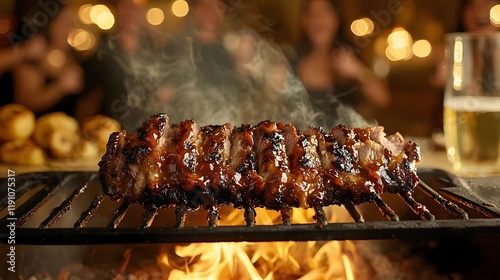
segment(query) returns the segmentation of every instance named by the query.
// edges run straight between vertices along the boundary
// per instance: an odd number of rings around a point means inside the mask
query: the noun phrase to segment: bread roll
[[[23,165],[43,165],[46,160],[46,154],[44,150],[40,147],[36,145],[33,141],[29,140],[19,140],[17,141],[10,142],[3,144],[0,148],[0,160],[6,164]]]
[[[54,139],[52,134],[56,131],[63,131],[67,135],[73,134],[78,135],[80,134],[79,129],[79,125],[76,119],[67,115],[62,112],[56,112],[54,113],[50,113],[42,116],[37,119],[36,124],[35,130],[33,136],[35,142],[43,148],[48,149]]]
[[[35,116],[33,112],[27,108],[21,105],[17,104],[8,104],[0,108],[0,142],[8,142],[28,139],[32,134],[34,130],[35,126]]]
[[[81,140],[76,147],[74,153],[74,157],[81,158],[90,158],[90,159],[94,158],[98,158],[100,154],[96,143],[92,142],[88,140]]]
[[[74,153],[77,147],[81,140],[79,133],[74,133],[68,132],[64,130],[57,129],[53,130],[48,139],[48,146],[47,148],[51,156],[58,159],[69,158],[77,156]]]
[[[121,128],[119,123],[115,120],[107,116],[103,115],[95,115],[83,121],[82,126],[82,135],[86,138],[96,143],[100,151],[104,151],[109,138],[110,134],[117,131],[120,131]]]

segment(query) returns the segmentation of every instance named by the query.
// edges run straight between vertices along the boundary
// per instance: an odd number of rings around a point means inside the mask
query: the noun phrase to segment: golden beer
[[[455,96],[453,97],[446,97],[444,105],[444,120],[445,140],[448,159],[453,164],[453,168],[462,175],[475,176],[480,176],[496,174],[500,174],[500,97],[472,96]]]

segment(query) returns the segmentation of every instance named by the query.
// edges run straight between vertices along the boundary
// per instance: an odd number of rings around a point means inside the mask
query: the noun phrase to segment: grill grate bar
[[[145,212],[143,218],[143,222],[141,226],[140,227],[141,229],[145,229],[150,228],[154,220],[158,214],[157,208],[153,207],[149,207]]]
[[[23,180],[21,183],[17,182],[15,192],[15,197],[19,198],[23,195],[29,190],[37,185],[37,182]],[[7,199],[7,195],[5,195],[3,199],[0,202],[1,203],[0,208],[0,212],[4,210],[8,206]],[[6,184],[1,184],[6,186],[8,185]]]
[[[55,185],[57,181],[56,181],[58,173],[42,172],[43,173],[37,173],[23,174],[22,176],[18,176],[16,179],[15,197],[19,198],[34,187],[47,184],[48,185]],[[7,194],[0,191],[0,211],[4,210],[8,205],[7,203],[8,199]],[[9,180],[5,179],[5,183],[1,185],[7,186]],[[7,191],[7,188],[4,189]]]
[[[23,180],[21,183],[16,185],[16,197],[20,197],[26,193],[27,191],[36,186],[38,182],[35,181]],[[0,211],[4,209],[2,208],[0,208]]]
[[[187,206],[184,204],[180,204],[178,208],[176,209],[175,214],[176,212],[175,228],[180,228],[184,227],[184,225],[187,215]]]
[[[255,219],[256,213],[254,208],[250,206],[246,206],[245,209],[244,213],[244,217],[246,224],[248,227],[252,227],[255,226]]]
[[[291,208],[286,208],[281,210],[281,214],[283,225],[291,225],[291,220],[293,209]]]
[[[343,203],[345,208],[351,216],[355,222],[361,223],[365,221],[363,216],[358,212],[354,204],[350,202]]]
[[[432,214],[430,212],[425,206],[420,203],[416,202],[414,198],[408,193],[406,194],[400,194],[400,196],[410,207],[413,211],[423,219],[430,220],[430,221],[435,220],[435,216]]]
[[[419,183],[419,188],[427,195],[431,197],[441,205],[450,213],[456,217],[462,219],[468,219],[468,214],[462,209],[454,203],[446,199],[428,185],[425,182],[421,181]]]
[[[219,209],[218,211],[218,206],[211,206],[208,212],[208,226],[212,228],[217,226],[217,222],[220,218]]]
[[[322,207],[320,206],[316,206],[314,207],[315,213],[316,214],[312,217],[316,220],[319,227],[322,227],[328,224],[328,220],[324,211]]]
[[[440,205],[446,209],[449,215],[459,219],[442,219],[436,220],[423,204],[418,203],[410,194],[400,194],[401,198],[424,220],[389,222],[365,222],[357,207],[351,203],[343,204],[356,223],[329,223],[322,207],[314,207],[316,224],[291,224],[292,208],[281,209],[282,225],[255,225],[256,210],[249,206],[244,208],[245,226],[217,226],[219,211],[217,205],[208,209],[208,226],[198,226],[184,227],[187,211],[187,205],[180,205],[175,211],[175,225],[171,227],[155,227],[153,223],[159,212],[157,208],[146,209],[143,213],[143,219],[140,226],[120,226],[130,208],[131,202],[124,201],[114,210],[112,218],[106,227],[86,227],[99,208],[106,207],[104,203],[107,196],[100,192],[93,195],[93,187],[99,188],[96,172],[52,172],[47,174],[37,173],[18,176],[19,193],[27,193],[30,189],[35,191],[16,210],[19,215],[16,232],[16,244],[72,244],[163,243],[211,242],[236,241],[285,241],[365,239],[417,239],[447,236],[489,235],[496,236],[500,235],[500,219],[493,218],[464,220],[468,217],[466,212],[441,196],[425,183],[421,182],[419,186],[425,194],[432,198]],[[53,209],[39,228],[30,228],[20,227],[41,207],[56,200],[51,198],[58,191],[64,191],[65,200]],[[77,204],[85,209],[71,228],[55,228],[51,226],[72,207]],[[380,198],[374,201],[384,216],[391,220],[399,220],[398,215]],[[92,192],[92,201],[84,201],[80,195],[85,191]],[[8,233],[0,232],[0,243],[6,242]],[[7,217],[3,217],[0,226],[7,222]]]
[[[78,230],[71,228],[50,228],[46,229],[28,228],[16,228],[16,244],[32,244],[36,245],[45,244],[71,245],[78,244],[115,244],[138,243],[186,243],[209,242],[237,242],[246,241],[250,242],[275,241],[345,240],[401,239],[412,240],[419,240],[432,238],[474,236],[499,236],[500,219],[471,219],[464,224],[464,220],[456,219],[430,221],[422,220],[391,222],[384,221],[380,222],[350,223],[331,223],[320,229],[316,224],[295,224],[290,226],[282,225],[258,225],[254,227],[242,226],[222,226],[214,228],[206,227],[188,227],[177,229],[158,227],[144,229],[132,228],[118,228],[111,230],[104,228],[83,228]],[[0,240],[7,240],[7,233],[0,232]]]
[[[394,221],[399,221],[399,217],[380,197],[375,198],[375,202],[377,206],[381,212],[383,216],[389,220]]]
[[[88,222],[92,219],[95,214],[96,211],[105,198],[104,194],[100,194],[99,196],[98,194],[90,205],[88,209],[83,212],[82,213],[78,221],[74,224],[74,228],[79,229],[85,227]]]
[[[45,185],[43,188],[31,197],[16,210],[17,213],[20,213],[17,222],[17,226],[21,226],[41,207],[63,186],[66,182],[72,179],[77,177],[77,174],[66,173],[68,174],[62,174],[61,182],[54,186],[50,184]]]
[[[84,184],[83,184],[79,187],[76,188],[69,197],[65,200],[57,207],[53,208],[48,217],[40,224],[39,228],[43,229],[47,228],[60,219],[65,213],[71,209],[71,205],[78,197],[81,194],[85,191],[88,186],[88,182]]]
[[[130,202],[128,201],[124,201],[116,211],[115,209],[114,215],[112,219],[108,225],[108,228],[117,228],[125,216],[128,209],[130,205]]]

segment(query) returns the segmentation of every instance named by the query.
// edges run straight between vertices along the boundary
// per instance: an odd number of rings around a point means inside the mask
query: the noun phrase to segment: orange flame
[[[164,275],[168,275],[168,279],[274,279],[299,279],[303,280],[324,279],[339,279],[354,280],[354,274],[348,254],[355,254],[353,242],[347,241],[337,241],[319,242],[315,241],[301,242],[291,242],[261,242],[215,243],[197,243],[186,245],[165,245],[157,259],[159,265]],[[279,212],[256,209],[256,224],[275,224],[280,222],[280,216]],[[341,222],[348,221],[349,216],[343,208],[335,207],[327,207],[325,211],[330,222]],[[313,223],[314,210],[293,209],[292,223]],[[221,220],[220,225],[227,225],[244,224],[242,211],[234,210]]]

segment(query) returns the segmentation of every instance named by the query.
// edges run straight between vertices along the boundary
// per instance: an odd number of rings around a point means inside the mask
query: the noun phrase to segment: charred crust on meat
[[[211,209],[220,205],[229,205],[235,207],[264,207],[269,209],[280,210],[292,207],[309,207],[339,205],[347,202],[357,204],[373,201],[385,192],[397,194],[411,194],[419,181],[415,165],[420,159],[419,145],[412,141],[405,142],[399,133],[386,137],[382,127],[368,128],[349,128],[343,125],[335,126],[329,133],[322,128],[312,127],[302,132],[290,124],[264,121],[256,125],[244,124],[231,130],[229,124],[198,127],[194,121],[190,120],[170,125],[166,114],[159,114],[146,121],[138,128],[136,133],[116,132],[110,135],[105,153],[99,163],[99,177],[104,193],[115,199],[121,199],[151,207],[175,207],[185,204],[188,210]]]

